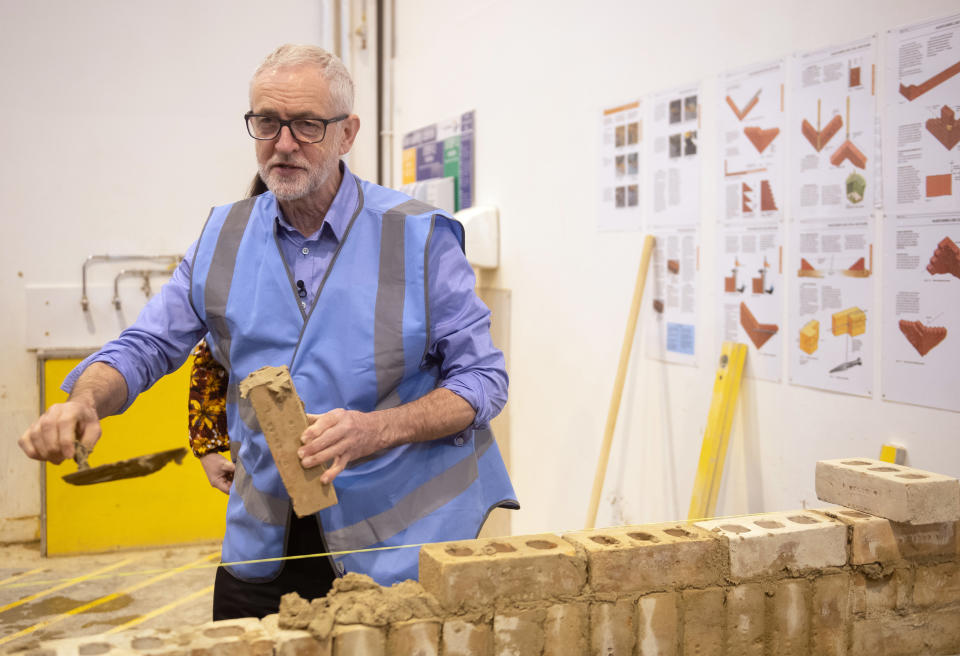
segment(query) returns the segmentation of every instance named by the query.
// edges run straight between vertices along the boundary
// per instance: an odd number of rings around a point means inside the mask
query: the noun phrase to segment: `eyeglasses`
[[[319,118],[284,120],[274,116],[256,114],[249,112],[244,115],[248,134],[256,140],[272,140],[278,137],[283,127],[288,126],[294,139],[302,143],[319,143],[324,139],[327,125],[347,119],[348,115],[343,115],[328,119]]]

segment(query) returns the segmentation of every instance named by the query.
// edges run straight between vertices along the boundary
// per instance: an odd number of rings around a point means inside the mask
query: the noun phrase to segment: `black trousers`
[[[239,580],[222,567],[217,569],[213,599],[213,620],[220,620],[247,617],[261,618],[279,611],[280,598],[285,594],[295,591],[306,600],[326,596],[336,578],[328,556],[283,561],[281,572],[274,580],[261,583],[250,583]],[[291,556],[295,555],[321,553],[326,551],[319,530],[316,518],[311,515],[302,519],[292,516],[288,538],[286,555]]]

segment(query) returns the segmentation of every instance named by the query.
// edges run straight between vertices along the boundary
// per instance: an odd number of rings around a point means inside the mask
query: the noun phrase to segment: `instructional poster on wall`
[[[602,110],[600,130],[600,203],[598,213],[598,230],[605,231],[640,230],[642,221],[641,194],[642,139],[643,135],[642,108],[639,99]]]
[[[745,370],[746,375],[765,380],[777,381],[781,379],[783,340],[782,333],[783,265],[782,232],[781,223],[770,224],[722,226],[718,234],[718,265],[720,270],[717,279],[723,287],[718,295],[719,309],[717,327],[721,341],[733,341],[747,344],[749,352]]]
[[[646,354],[667,362],[696,365],[697,321],[699,261],[700,185],[699,129],[701,114],[699,86],[688,86],[652,95],[646,102],[650,104],[646,147],[649,176],[653,184],[647,204],[648,231],[655,236],[656,242],[650,273],[652,284],[649,291],[654,312],[647,313]]]
[[[720,77],[718,106],[719,136],[720,205],[717,243],[718,283],[718,336],[721,341],[734,341],[747,344],[749,350],[745,370],[746,375],[764,380],[779,381],[781,377],[783,344],[782,330],[783,268],[782,254],[784,162],[784,109],[785,62],[775,61],[728,73]]]
[[[648,318],[646,346],[648,356],[669,362],[692,365],[696,365],[697,283],[699,264],[699,228],[694,226],[658,230],[654,233],[656,242],[650,265],[651,285],[647,293],[652,312],[643,311]]]
[[[884,120],[885,206],[888,216],[960,211],[960,68],[960,14],[888,31],[886,43],[885,114]]]
[[[700,222],[700,160],[698,153],[700,117],[699,86],[691,86],[653,95],[649,101],[653,107],[649,129],[649,169],[652,182],[648,213],[650,225],[654,227],[688,225]]]
[[[403,138],[402,165],[402,181],[404,185],[429,179],[449,177],[454,177],[455,209],[458,210],[473,206],[474,168],[475,111],[469,111],[457,117],[429,125],[407,133]]]
[[[789,324],[791,332],[787,339],[789,358],[789,381],[794,384],[862,396],[872,396],[873,342],[878,326],[878,318],[873,311],[875,222],[870,214],[859,218],[843,219],[812,219],[796,220],[791,223],[792,252],[788,265],[788,276],[791,282],[789,297]]]
[[[795,59],[794,74],[789,95],[794,111],[795,123],[791,125],[790,194],[793,218],[857,217],[872,210],[875,205],[879,165],[877,154],[876,46],[877,38],[872,37],[840,46],[798,54]]]
[[[889,217],[884,235],[885,251],[883,374],[883,395],[884,399],[960,411],[960,246],[960,212],[948,215],[920,215]]]
[[[785,111],[784,104],[785,66],[783,61],[777,61],[720,76],[720,100],[718,109],[721,167],[719,216],[726,222],[739,219],[764,220],[779,220],[782,216]]]

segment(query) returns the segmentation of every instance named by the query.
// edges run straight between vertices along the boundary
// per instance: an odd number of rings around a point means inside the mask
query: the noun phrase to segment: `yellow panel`
[[[408,184],[416,181],[416,148],[409,148],[402,151],[402,165],[401,174],[402,172],[401,184]]]
[[[46,514],[46,545],[48,555],[103,551],[136,546],[159,546],[223,538],[227,496],[210,486],[198,460],[189,450],[187,424],[187,404],[191,359],[179,370],[167,376],[139,397],[125,414],[102,420],[103,433],[90,458],[90,466],[96,466],[178,447],[188,447],[188,452],[181,466],[172,461],[157,472],[144,477],[80,486],[67,484],[61,477],[77,470],[74,461],[45,466]],[[67,398],[58,386],[79,359],[51,359],[44,362],[44,401],[46,408]]]

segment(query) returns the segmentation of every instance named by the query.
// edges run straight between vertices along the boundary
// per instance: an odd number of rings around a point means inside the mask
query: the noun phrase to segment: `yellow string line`
[[[212,593],[214,585],[209,586],[194,592],[184,597],[172,602],[131,620],[125,623],[114,627],[103,633],[106,635],[117,633],[128,629],[145,621],[152,619],[194,599]]]
[[[170,577],[180,572],[191,568],[196,565],[217,557],[217,553],[209,554],[198,560],[179,567],[171,569],[164,573],[150,579],[140,582],[122,590],[101,597],[81,605],[48,620],[43,621],[20,631],[0,639],[1,645],[31,633],[98,606]]]
[[[18,579],[37,573],[44,571],[47,568],[41,567],[14,575],[0,581],[0,587],[1,587]]]
[[[232,566],[301,559],[318,557],[335,556],[377,551],[408,548],[417,548],[431,543],[417,543],[415,544],[395,545],[352,550],[324,552],[317,553],[249,560],[192,565],[188,567],[192,569],[200,569],[210,567]],[[137,576],[157,572],[161,573],[169,571],[168,567],[148,570],[137,570],[100,576],[90,575],[89,579],[93,580],[128,576]],[[37,581],[29,583],[15,583],[1,587],[13,588],[37,585]],[[55,582],[59,579],[52,579],[43,583]]]
[[[136,560],[140,557],[140,555],[109,565],[84,576],[61,579],[62,583],[46,590],[41,591],[28,596],[0,607],[0,613],[23,604],[84,581],[93,579],[105,572],[118,568]],[[15,584],[7,587],[17,587]],[[32,585],[22,583],[21,585]]]
[[[273,562],[320,557],[339,556],[396,549],[419,548],[433,542],[375,547],[353,550],[335,551],[298,555],[249,560],[196,565],[190,568],[195,569],[210,567],[232,566]],[[649,522],[645,524],[630,524],[631,528],[655,524],[690,524],[703,521],[743,519],[770,514],[769,512],[685,519],[660,522]],[[169,571],[165,567],[147,570],[138,570],[107,575],[98,576],[99,572],[91,575],[87,579],[93,580],[126,576],[138,576]],[[5,585],[0,581],[0,589],[24,587],[41,584],[46,584],[68,579],[51,579],[46,581],[23,583],[13,583]],[[551,531],[559,535],[583,532],[585,528],[556,531]],[[589,531],[601,531],[622,528],[622,526],[585,529]],[[809,509],[801,509],[794,512],[803,512]],[[455,543],[469,540],[454,540]],[[0,612],[5,609],[0,608]]]

